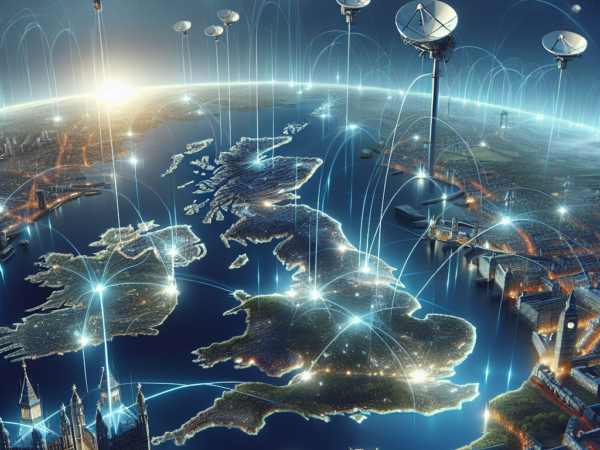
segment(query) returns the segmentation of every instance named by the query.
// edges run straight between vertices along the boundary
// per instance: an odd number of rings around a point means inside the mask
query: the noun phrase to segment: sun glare
[[[127,100],[133,93],[133,89],[121,85],[109,83],[104,86],[98,93],[98,96],[108,103],[112,103],[121,102]]]

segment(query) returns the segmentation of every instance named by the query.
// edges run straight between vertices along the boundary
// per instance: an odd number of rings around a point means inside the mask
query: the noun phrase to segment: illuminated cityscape
[[[598,74],[600,8],[596,1],[545,0],[392,2],[373,0],[275,0],[184,2],[91,0],[25,1],[0,4],[0,385],[0,450],[149,450],[153,448],[339,449],[574,450],[600,449],[600,86]]]

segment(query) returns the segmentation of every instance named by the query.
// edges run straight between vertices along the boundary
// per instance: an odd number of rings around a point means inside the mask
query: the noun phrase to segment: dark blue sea
[[[525,382],[536,360],[529,329],[518,325],[515,317],[490,300],[472,283],[478,276],[466,250],[443,269],[419,297],[442,308],[424,302],[416,315],[423,317],[430,312],[454,314],[467,320],[477,328],[477,341],[473,354],[457,368],[453,383],[479,383],[480,396],[459,409],[428,417],[408,413],[371,416],[360,424],[341,416],[332,417],[330,423],[289,414],[271,415],[257,436],[249,436],[236,429],[216,428],[203,431],[187,442],[189,448],[207,449],[342,450],[349,449],[456,449],[480,437],[484,429],[484,413],[488,400]],[[245,247],[235,243],[227,250],[219,237],[237,219],[230,214],[225,221],[203,225],[204,214],[185,216],[183,208],[201,197],[193,195],[194,185],[178,190],[177,186],[207,178],[193,173],[189,162],[204,155],[215,156],[215,144],[185,159],[171,176],[161,178],[174,154],[183,152],[187,143],[219,136],[219,126],[205,117],[201,121],[164,123],[142,136],[136,136],[136,156],[139,161],[136,167],[126,159],[116,163],[122,225],[138,224],[136,178],[141,217],[164,226],[187,223],[206,246],[209,255],[176,273],[182,278],[200,277],[229,290],[241,289],[253,294],[289,291],[291,276],[272,254],[277,242]],[[244,333],[244,314],[223,317],[223,313],[237,304],[224,289],[179,279],[179,305],[160,328],[157,337],[117,337],[107,347],[126,404],[131,404],[136,384],[141,381],[146,397],[165,391],[168,387],[151,383],[194,383],[236,381],[261,381],[285,385],[293,374],[272,380],[255,368],[234,371],[232,362],[222,363],[207,371],[192,363],[192,350]],[[35,261],[47,251],[92,254],[89,244],[108,228],[117,226],[114,192],[106,192],[100,196],[82,197],[67,204],[24,232],[31,245],[27,252],[17,248],[17,255],[2,265],[2,288],[0,292],[0,326],[16,323],[26,310],[43,302],[52,291],[24,281],[25,277],[36,272]],[[330,185],[323,211],[340,222],[347,237],[357,247],[366,188],[378,159],[358,159],[358,152],[379,136],[376,130],[359,127],[350,152],[339,151],[341,137],[331,144],[344,122],[342,117],[317,118],[289,144],[277,150],[276,155],[321,157],[326,162],[299,192],[300,202],[316,208],[320,186]],[[31,379],[41,395],[44,413],[50,415],[69,402],[73,383],[82,395],[88,387],[92,392],[84,398],[88,423],[93,421],[104,354],[102,346],[85,349],[85,373],[82,352],[27,362]],[[158,396],[148,401],[151,433],[154,437],[175,429],[200,411],[210,406],[223,391],[213,387],[195,387]],[[401,226],[394,216],[394,205],[409,204],[427,214],[421,202],[429,197],[428,181],[420,180],[409,183],[397,196],[384,220],[380,257],[393,267],[401,268],[418,237]],[[450,253],[444,245],[421,242],[410,259],[402,281],[414,296]],[[308,121],[307,114],[320,105],[320,101],[304,101],[295,108],[263,109],[259,114],[261,137],[279,136],[287,123]],[[6,421],[18,421],[21,366],[0,360],[0,416]],[[256,113],[233,112],[233,139],[256,136]],[[406,174],[388,178],[386,201],[413,176]],[[249,263],[237,271],[227,268],[242,253],[248,253]],[[445,213],[446,218],[465,215],[464,209],[453,207]],[[58,432],[58,415],[50,421],[51,428]],[[432,213],[439,213],[446,205],[434,205]],[[163,444],[164,449],[174,448],[174,444]],[[374,205],[382,204],[379,193]],[[456,188],[444,186],[448,194]],[[18,429],[8,427],[14,437]],[[374,216],[370,229],[377,227]]]

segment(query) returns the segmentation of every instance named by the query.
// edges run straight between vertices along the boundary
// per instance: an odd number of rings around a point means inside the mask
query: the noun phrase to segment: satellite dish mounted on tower
[[[341,14],[346,16],[346,22],[353,26],[356,22],[356,18],[355,15],[360,12],[362,8],[370,4],[371,0],[336,0],[341,7]]]
[[[191,22],[186,21],[182,21],[177,23],[173,27],[176,32],[181,32],[183,33],[183,37],[187,37],[188,31],[191,27]]]
[[[420,52],[420,56],[429,53],[434,62],[432,74],[433,82],[429,148],[429,159],[428,164],[429,176],[434,176],[435,150],[435,142],[439,97],[440,61],[444,60],[448,62],[457,43],[452,33],[458,24],[458,17],[453,8],[441,1],[431,1],[426,4],[416,1],[412,1],[402,7],[398,12],[396,18],[396,27],[403,38],[405,44],[410,44]]]
[[[575,33],[566,31],[558,31],[547,34],[543,39],[542,43],[545,49],[554,56],[557,61],[558,59],[558,67],[562,70],[567,69],[567,63],[581,56],[581,54],[587,49],[587,40],[581,36]]]
[[[449,59],[456,44],[456,40],[452,34],[458,23],[458,16],[452,7],[440,1],[432,1],[426,5],[418,1],[412,1],[399,10],[396,17],[396,26],[404,40],[405,44],[410,44],[422,53],[430,52],[432,59]]]
[[[231,10],[221,10],[217,12],[219,19],[223,21],[224,25],[227,27],[236,22],[240,19],[240,18],[239,14]]]
[[[213,37],[216,41],[222,35],[224,31],[223,27],[217,26],[212,26],[212,25],[205,29],[205,34],[210,37]]]

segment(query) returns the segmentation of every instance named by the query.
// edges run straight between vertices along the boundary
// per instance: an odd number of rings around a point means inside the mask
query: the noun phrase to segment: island
[[[5,358],[18,361],[77,351],[87,345],[101,345],[104,341],[104,332],[108,341],[118,336],[157,335],[157,329],[172,312],[177,304],[177,291],[173,274],[175,267],[183,267],[206,256],[206,248],[188,226],[182,225],[155,230],[160,226],[151,221],[139,224],[137,229],[132,226],[108,229],[91,247],[106,247],[92,256],[55,253],[47,253],[37,264],[41,269],[37,274],[28,276],[26,280],[54,290],[44,303],[28,311],[32,314],[24,318],[13,328],[0,326],[0,353],[6,353]]]
[[[243,383],[226,393],[211,407],[201,412],[178,429],[153,439],[155,445],[171,440],[180,446],[199,431],[216,426],[240,429],[249,434],[259,433],[266,417],[277,412],[292,412],[307,418],[316,418],[327,421],[329,415],[346,414],[357,421],[371,413],[412,412],[429,415],[456,408],[478,396],[478,384],[457,385],[443,378],[454,376],[454,368],[472,352],[476,338],[475,328],[462,318],[430,313],[423,320],[412,316],[421,307],[415,298],[403,291],[393,275],[394,269],[375,255],[359,252],[344,235],[341,224],[322,212],[296,202],[298,189],[309,180],[322,163],[321,159],[270,156],[274,149],[291,142],[291,136],[256,139],[245,138],[219,157],[212,177],[200,183],[202,193],[210,195],[210,208],[203,223],[210,223],[215,214],[233,213],[239,220],[220,236],[227,248],[236,243],[244,246],[280,240],[274,251],[275,257],[293,273],[293,284],[288,292],[254,296],[238,290],[232,295],[240,304],[224,314],[246,313],[247,330],[243,335],[195,351],[196,361],[203,369],[231,360],[239,370],[256,367],[271,377],[279,377],[299,369],[287,384]]]

